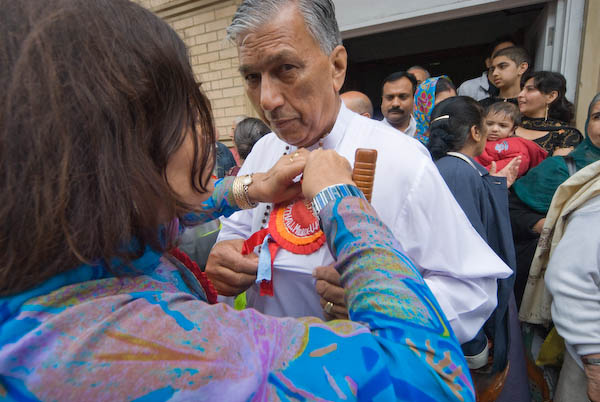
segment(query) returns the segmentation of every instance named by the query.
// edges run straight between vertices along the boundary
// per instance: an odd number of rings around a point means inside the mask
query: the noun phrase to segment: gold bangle
[[[235,178],[232,187],[232,191],[233,197],[237,205],[241,209],[250,209],[256,207],[259,203],[253,203],[250,199],[248,194],[248,190],[249,184],[247,184],[249,176],[250,180],[250,185],[251,183],[252,175],[247,176],[239,176]]]

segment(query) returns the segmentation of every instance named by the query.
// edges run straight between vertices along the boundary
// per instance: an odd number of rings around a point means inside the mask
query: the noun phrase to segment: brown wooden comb
[[[357,186],[364,194],[367,200],[371,203],[371,199],[373,187],[377,156],[377,151],[373,149],[358,148],[355,153],[355,159],[352,177]]]

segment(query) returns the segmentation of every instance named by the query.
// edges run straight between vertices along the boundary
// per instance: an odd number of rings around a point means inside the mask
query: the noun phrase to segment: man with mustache
[[[460,342],[464,343],[474,337],[496,306],[497,279],[509,276],[511,272],[474,230],[445,184],[426,149],[418,142],[380,123],[351,112],[341,100],[339,92],[345,80],[347,57],[335,17],[332,0],[243,0],[228,29],[228,36],[238,47],[240,72],[244,80],[246,92],[258,114],[274,130],[257,142],[237,176],[249,175],[271,166],[285,154],[292,161],[303,157],[299,149],[315,150],[319,148],[335,150],[353,164],[356,148],[376,148],[378,156],[373,188],[372,204],[400,242],[402,258],[412,261],[437,299]],[[269,237],[252,249],[261,255],[242,253],[245,240],[269,226],[271,219],[284,225],[272,211],[289,212],[271,204],[261,203],[256,208],[238,212],[223,221],[223,228],[207,262],[206,272],[220,295],[235,296],[246,290],[247,305],[267,314],[283,317],[317,316],[324,317],[324,313],[342,313],[346,307],[318,297],[313,276],[318,266],[331,266],[335,261],[326,246],[308,254],[280,248],[271,261],[271,241]],[[272,296],[262,295],[264,280],[256,284],[258,268],[272,262]],[[288,238],[296,226],[291,225],[287,233],[278,230],[274,235]],[[292,214],[287,217],[308,220],[308,214]],[[251,177],[246,177],[247,186],[253,186]]]
[[[382,122],[412,137],[414,136],[417,127],[415,119],[413,118],[414,96],[416,89],[417,81],[414,75],[403,71],[390,74],[383,82],[381,111],[384,117]]]

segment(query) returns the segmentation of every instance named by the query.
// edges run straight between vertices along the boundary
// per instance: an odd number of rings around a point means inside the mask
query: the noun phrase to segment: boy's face
[[[495,141],[501,139],[506,138],[510,136],[514,133],[515,129],[514,123],[510,117],[503,113],[489,113],[484,120],[484,129],[487,135],[488,141]]]
[[[500,89],[511,86],[519,82],[520,78],[527,68],[527,63],[522,63],[518,67],[515,62],[506,56],[498,56],[493,59],[490,69],[490,73],[494,85]]]

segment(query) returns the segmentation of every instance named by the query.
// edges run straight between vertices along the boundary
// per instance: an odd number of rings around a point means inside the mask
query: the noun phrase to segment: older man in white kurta
[[[512,272],[493,252],[474,230],[443,181],[425,148],[417,141],[407,136],[399,136],[395,130],[380,123],[363,117],[349,110],[342,103],[333,129],[322,141],[323,149],[334,149],[353,163],[355,149],[360,148],[371,148],[379,151],[373,191],[372,203],[383,221],[389,225],[402,247],[404,252],[416,265],[436,297],[461,343],[472,339],[496,306],[496,279],[507,277]],[[274,297],[259,296],[258,286],[254,285],[247,290],[248,306],[270,315],[295,317],[308,315],[324,317],[314,285],[313,270],[319,266],[331,264],[334,260],[326,247],[322,247],[311,255],[296,255],[281,248],[274,262]],[[218,240],[245,239],[265,226],[271,206],[262,203],[258,208],[238,212],[224,222]],[[292,153],[296,149],[278,138],[274,133],[269,133],[256,144],[239,174],[268,170],[284,153]]]
[[[294,157],[294,150],[300,147],[313,149],[319,146],[336,151],[353,163],[356,148],[374,148],[379,152],[373,192],[373,206],[398,239],[403,252],[415,263],[438,300],[461,343],[472,340],[496,306],[496,279],[507,277],[511,272],[476,233],[449,191],[425,149],[417,141],[390,128],[349,111],[342,103],[339,93],[345,80],[347,56],[335,18],[334,3],[330,0],[243,0],[227,30],[238,49],[240,71],[248,97],[259,115],[274,130],[256,144],[241,170],[240,175],[269,169],[284,152]],[[260,296],[255,282],[258,263],[256,255],[242,256],[242,242],[267,224],[272,207],[264,204],[254,209],[237,213],[224,222],[222,231],[207,263],[206,271],[220,293],[229,297],[247,289],[248,305],[268,314],[280,316],[323,316],[312,273],[316,267],[331,264],[334,260],[325,246],[310,255],[295,255],[281,248],[274,261],[273,278],[274,296]],[[253,186],[251,177],[246,177],[243,181]]]

